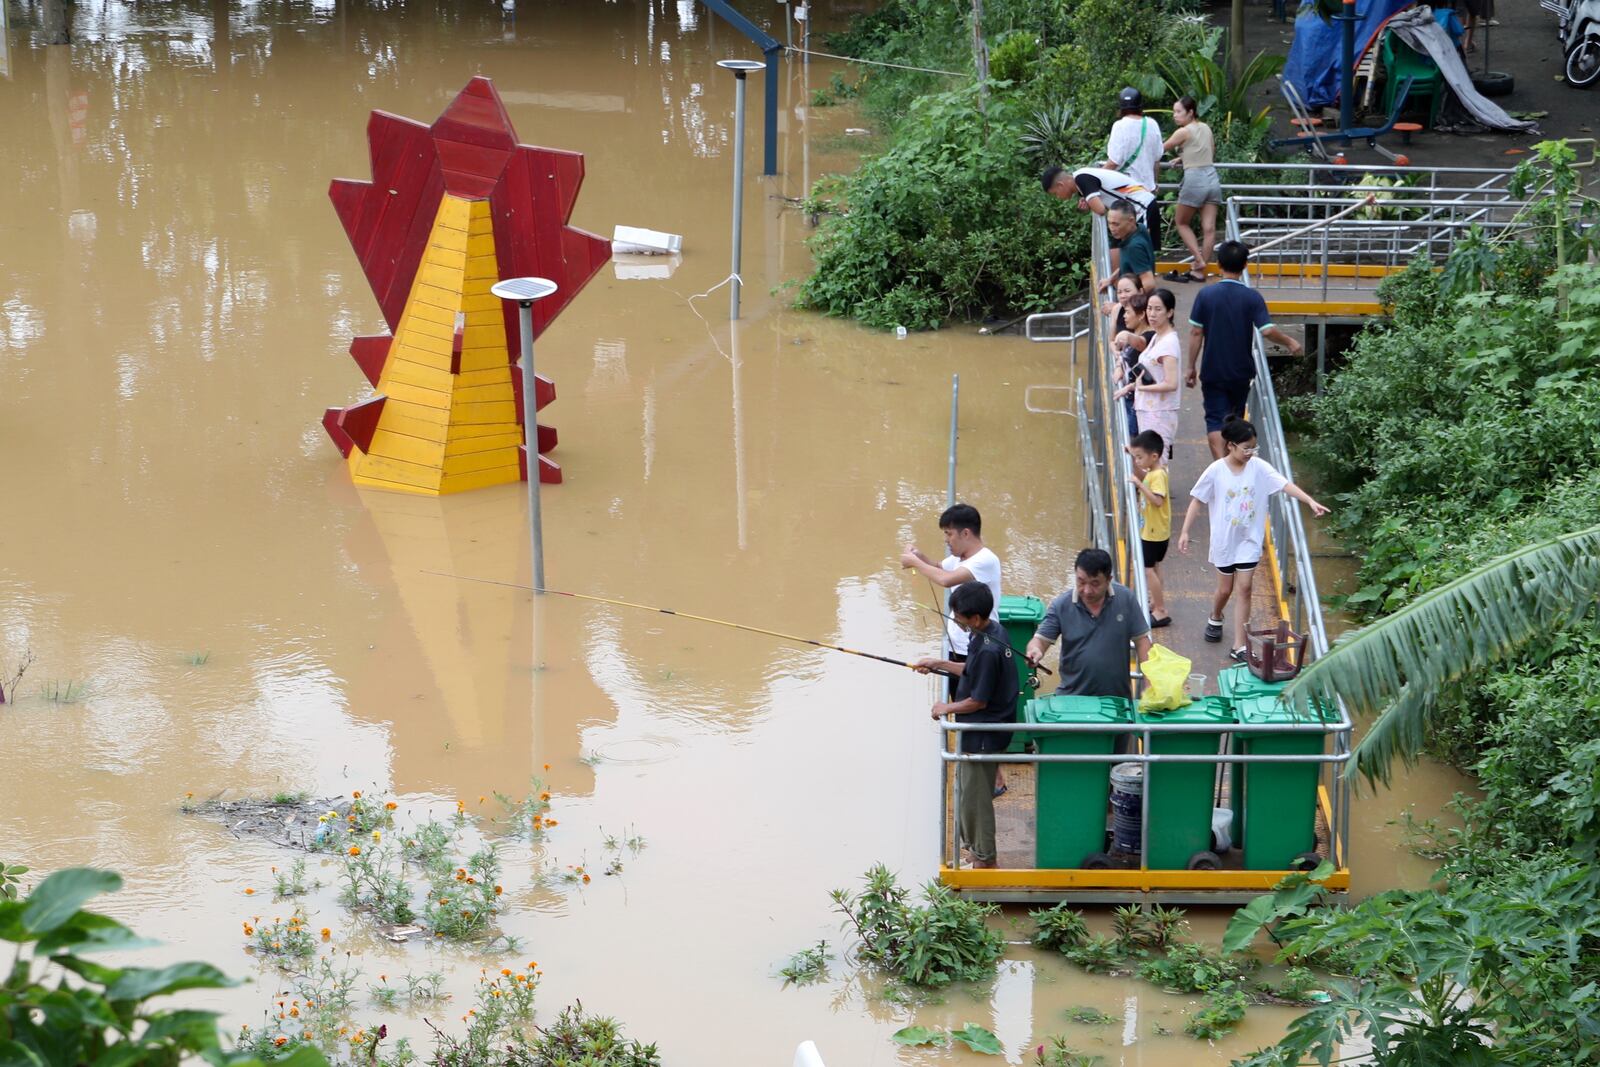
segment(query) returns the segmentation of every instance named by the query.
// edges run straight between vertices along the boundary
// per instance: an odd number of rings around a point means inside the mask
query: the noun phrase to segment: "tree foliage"
[[[1088,216],[1043,193],[1038,178],[1045,165],[1085,165],[1102,158],[1120,87],[1143,84],[1152,107],[1190,91],[1208,100],[1201,113],[1237,109],[1244,118],[1218,127],[1218,158],[1255,160],[1264,148],[1264,128],[1248,116],[1243,96],[1254,80],[1230,80],[1194,57],[1215,54],[1217,34],[1175,0],[1133,5],[1114,0],[985,0],[984,24],[991,46],[989,83],[915,71],[870,69],[859,82],[861,105],[890,134],[888,147],[849,175],[820,182],[809,204],[827,216],[813,242],[816,268],[798,291],[801,305],[877,327],[936,328],[945,321],[1048,310],[1059,305],[1086,280]],[[829,40],[841,54],[963,73],[973,70],[965,5],[929,0],[890,0]],[[1275,69],[1272,59],[1257,59],[1248,79],[1268,78]],[[1171,76],[1149,80],[1157,63]]]

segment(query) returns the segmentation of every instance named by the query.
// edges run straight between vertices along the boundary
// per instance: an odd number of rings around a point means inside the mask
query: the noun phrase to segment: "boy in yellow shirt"
[[[1146,430],[1133,437],[1129,450],[1133,463],[1133,480],[1139,491],[1143,522],[1141,533],[1141,547],[1150,599],[1151,629],[1171,625],[1158,568],[1168,550],[1171,526],[1171,507],[1168,470],[1160,464],[1167,444],[1155,431]]]

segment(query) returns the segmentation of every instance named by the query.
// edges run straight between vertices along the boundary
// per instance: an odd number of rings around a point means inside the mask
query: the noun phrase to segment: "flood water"
[[[565,481],[542,496],[549,585],[748,623],[906,658],[938,646],[928,586],[897,568],[901,544],[939,548],[951,373],[961,373],[960,496],[981,507],[1010,592],[1054,593],[1084,532],[1072,420],[1025,410],[1026,386],[1067,380],[1061,348],[956,329],[902,340],[790,310],[781,286],[807,272],[806,218],[789,203],[819,174],[853,165],[859,116],[809,103],[833,66],[782,69],[779,177],[760,178],[760,73],[751,78],[742,323],[730,332],[725,288],[690,302],[728,275],[733,79],[713,62],[755,51],[690,2],[519,2],[513,20],[486,4],[154,4],[97,0],[73,8],[73,46],[37,45],[38,8],[12,5],[0,81],[0,659],[37,656],[11,706],[0,710],[0,858],[45,870],[84,863],[121,870],[128,885],[106,908],[167,944],[149,959],[204,958],[249,981],[237,990],[189,998],[253,1024],[283,980],[245,952],[240,920],[271,907],[245,896],[293,856],[179,811],[183,799],[377,791],[420,813],[547,781],[559,825],[539,848],[507,847],[505,930],[544,971],[543,1017],[576,998],[662,1046],[669,1065],[787,1063],[798,1040],[815,1039],[831,1065],[979,1059],[896,1048],[887,1036],[906,1024],[990,1026],[1016,1061],[1052,1032],[1120,1065],[1219,1063],[1274,1038],[1292,1012],[1259,1008],[1235,1037],[1212,1046],[1181,1035],[1194,1000],[1084,973],[1015,946],[994,984],[917,1008],[895,1006],[837,962],[830,983],[787,991],[774,974],[788,954],[839,932],[826,895],[881,860],[918,884],[937,868],[938,765],[925,681],[896,668],[681,619],[440,576],[530,581],[524,488],[514,485],[435,500],[355,489],[319,423],[323,411],[370,395],[346,348],[383,321],[326,196],[332,177],[369,178],[365,123],[374,107],[430,123],[474,74],[491,76],[523,141],[583,152],[588,172],[571,223],[608,237],[617,223],[684,234],[682,262],[606,267],[539,340],[538,361],[559,392],[540,419],[558,428]],[[333,870],[310,909],[368,974],[443,971],[461,1006],[479,970],[501,957],[377,939],[335,903]],[[1429,814],[1455,785],[1441,774],[1358,808],[1357,881],[1364,892],[1427,878],[1386,823],[1410,801]],[[619,875],[573,886],[536,886],[535,867],[599,866],[607,833],[644,839]],[[1117,1015],[1112,1027],[1064,1022],[1075,1004]],[[819,3],[819,26],[847,17]]]

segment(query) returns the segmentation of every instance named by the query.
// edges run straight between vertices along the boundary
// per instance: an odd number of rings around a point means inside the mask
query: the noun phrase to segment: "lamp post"
[[[717,65],[734,72],[736,79],[736,98],[732,225],[731,277],[730,294],[730,319],[737,320],[740,316],[740,280],[742,225],[742,196],[744,149],[744,122],[746,78],[751,71],[764,69],[765,64],[751,60],[730,59],[718,61]]]
[[[503,280],[491,287],[491,293],[504,300],[517,302],[519,310],[525,442],[529,506],[532,582],[536,595],[542,595],[545,585],[542,545],[542,525],[540,499],[540,469],[537,433],[537,407],[533,344],[532,306],[534,302],[557,292],[558,286],[550,280],[536,277],[523,277]]]

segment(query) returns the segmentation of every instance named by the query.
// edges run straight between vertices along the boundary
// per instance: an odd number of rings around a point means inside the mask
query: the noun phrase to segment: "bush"
[[[1140,79],[1159,55],[1192,53],[1210,40],[1200,20],[1175,16],[1174,0],[1139,5],[1113,0],[990,0],[984,13],[994,87],[983,102],[977,85],[914,71],[874,70],[860,80],[861,105],[892,135],[888,150],[864,161],[855,173],[819,183],[809,204],[830,214],[812,241],[816,268],[799,290],[799,305],[880,328],[932,329],[949,320],[1020,314],[1057,308],[1085,283],[1089,245],[1088,215],[1043,193],[1037,178],[1047,164],[1083,164],[1101,158],[1119,89]],[[969,27],[964,6],[927,0],[891,0],[829,41],[842,54],[956,71],[972,70]],[[1218,137],[1219,158],[1255,160],[1264,147],[1263,136],[1242,122],[1238,133]],[[1164,91],[1157,85],[1146,96],[1157,105]]]
[[[859,937],[858,957],[913,985],[936,987],[954,982],[990,978],[1006,944],[1003,934],[988,927],[987,920],[998,913],[998,907],[960,899],[949,888],[932,881],[923,889],[924,906],[909,903],[909,892],[898,884],[894,875],[880,864],[865,872],[866,889],[854,896],[842,888],[831,893],[836,908]]]

